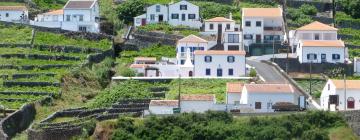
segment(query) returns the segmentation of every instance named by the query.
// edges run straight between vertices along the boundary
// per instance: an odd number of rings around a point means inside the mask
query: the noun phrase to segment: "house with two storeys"
[[[295,31],[292,32],[293,36],[291,40],[292,46],[296,46],[296,54],[298,59],[300,63],[345,63],[347,56],[347,49],[343,41],[337,39],[337,29],[328,25],[316,21],[314,22],[299,28]]]

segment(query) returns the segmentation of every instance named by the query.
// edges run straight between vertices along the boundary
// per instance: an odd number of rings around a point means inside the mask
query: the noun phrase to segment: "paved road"
[[[261,79],[268,83],[288,83],[286,79],[273,67],[267,64],[263,63],[259,61],[253,60],[246,60],[249,65],[256,68],[257,73],[263,78]]]

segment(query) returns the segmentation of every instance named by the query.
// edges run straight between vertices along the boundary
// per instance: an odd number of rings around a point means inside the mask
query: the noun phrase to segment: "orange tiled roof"
[[[294,91],[293,87],[289,84],[245,84],[244,86],[248,92],[249,93],[253,92],[258,93],[294,93]]]
[[[186,95],[181,95],[181,100],[184,101],[214,101],[215,96],[212,94],[188,94]]]
[[[305,31],[337,31],[338,29],[333,27],[317,21],[316,21],[314,22],[313,22],[304,26],[301,27],[296,30]]]
[[[134,60],[137,61],[156,61],[156,57],[135,57]]]
[[[178,41],[178,42],[185,43],[207,43],[208,41],[197,36],[193,35],[189,35],[189,36],[183,38]]]
[[[208,22],[234,22],[234,20],[229,19],[222,17],[216,17],[214,18],[212,18],[204,21]]]
[[[230,82],[228,83],[227,84],[227,93],[241,93],[243,88],[244,84],[240,82]]]
[[[349,89],[360,89],[360,80],[346,80],[346,88]],[[343,89],[345,88],[344,81],[345,80],[330,80],[333,82],[337,89]]]
[[[305,47],[345,47],[345,45],[343,41],[339,40],[319,40],[321,41],[317,40],[312,40],[310,41],[302,41],[302,46]]]
[[[28,9],[24,6],[0,6],[0,10],[5,11],[25,11]]]
[[[243,16],[246,17],[282,17],[282,10],[279,8],[243,8],[242,11]]]
[[[148,66],[148,64],[132,64],[131,63],[130,68],[144,68]]]
[[[217,50],[213,50],[205,51],[197,50],[193,53],[196,55],[246,55],[246,52],[244,51],[229,51]]]
[[[63,15],[64,13],[63,9],[58,9],[60,10],[55,10],[47,12],[48,13],[42,13],[45,15]]]
[[[178,100],[151,100],[150,105],[151,106],[174,106],[174,107],[178,106]]]

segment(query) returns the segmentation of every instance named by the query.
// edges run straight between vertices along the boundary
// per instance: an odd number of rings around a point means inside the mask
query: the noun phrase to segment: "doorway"
[[[261,43],[261,36],[262,35],[258,34],[256,36],[256,43]]]
[[[159,15],[159,22],[163,22],[163,15]]]
[[[186,14],[182,14],[182,21],[185,21],[186,19]]]
[[[223,73],[222,75],[222,69],[217,69],[217,77],[222,77]]]
[[[350,109],[354,109],[355,105],[355,101],[353,97],[349,97],[347,100],[347,108]]]

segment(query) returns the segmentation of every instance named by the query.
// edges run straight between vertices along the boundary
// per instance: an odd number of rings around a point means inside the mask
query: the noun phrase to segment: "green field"
[[[324,80],[314,79],[311,81],[312,89],[312,96],[316,98],[319,98],[324,87],[326,83],[326,81]],[[308,93],[310,93],[310,79],[304,79],[298,80],[300,79],[295,79],[296,82]]]

